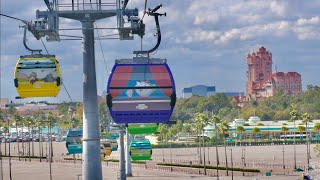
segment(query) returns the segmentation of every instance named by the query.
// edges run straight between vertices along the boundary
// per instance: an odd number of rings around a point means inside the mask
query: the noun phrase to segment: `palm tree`
[[[26,117],[24,117],[22,116],[20,120],[21,130],[22,145],[22,155],[25,156],[25,150],[24,135],[24,128],[26,124]]]
[[[227,157],[226,142],[226,135],[228,132],[230,128],[230,127],[226,121],[222,121],[219,126],[218,129],[219,132],[223,135],[224,141],[225,158],[226,162],[226,171],[228,177],[228,162]]]
[[[284,142],[282,145],[283,152],[282,150],[283,154],[283,169],[285,169],[284,160],[284,156],[285,152],[284,149],[284,145],[286,142],[286,134],[289,130],[290,129],[285,126],[283,126],[282,125],[281,130],[284,134]]]
[[[4,122],[3,127],[3,132],[5,133],[9,132],[9,127],[8,123]],[[7,141],[6,135],[4,136],[5,142],[4,146],[5,145],[4,149],[5,147],[5,156],[7,156],[7,145],[8,139]],[[7,120],[8,122],[8,119]]]
[[[303,126],[298,126],[297,129],[298,132],[299,130],[300,134],[300,141],[302,141],[302,136],[303,132],[307,129]]]
[[[315,123],[315,124],[313,128],[314,131],[318,132],[318,136],[320,136],[320,122],[319,122]]]
[[[215,133],[215,143],[216,153],[216,157],[217,165],[216,163],[217,169],[216,167],[217,175],[218,180],[219,178],[219,160],[218,145],[218,141],[217,143],[218,138],[217,135],[218,137],[217,130],[217,123],[220,123],[221,119],[220,116],[216,115],[213,115],[211,119],[210,120],[211,123],[214,124],[216,132]]]
[[[236,131],[236,132],[240,133],[240,146],[241,144],[241,139],[242,133],[246,132],[245,131],[244,127],[242,126],[237,126]]]
[[[25,119],[28,129],[28,151],[29,161],[31,161],[31,153],[30,138],[30,132],[31,134],[30,129],[30,127],[33,122],[33,118],[32,117],[28,115],[28,116],[25,117]]]
[[[305,113],[301,116],[303,121],[301,121],[305,123],[306,134],[306,138],[307,152],[307,157],[308,167],[309,167],[310,151],[310,136],[308,134],[308,123],[311,122],[312,122],[312,118],[311,115],[307,114],[309,113]]]
[[[189,142],[189,139],[188,138],[191,133],[192,135],[192,125],[190,123],[186,123],[183,125],[182,132],[183,133],[187,135],[187,142]]]
[[[54,114],[50,113],[49,114],[47,118],[48,123],[49,121],[50,134],[51,132],[50,139],[50,149],[51,155],[50,153],[51,161],[52,163],[53,151],[52,136],[52,134],[51,130],[53,124],[54,126],[56,123],[56,118],[52,115]]]
[[[256,138],[257,134],[261,132],[261,130],[257,127],[255,127],[255,129],[254,127],[252,131],[254,135],[254,138]]]
[[[284,134],[284,141],[286,141],[286,134],[289,130],[289,128],[285,126],[283,126],[282,125],[281,130]]]
[[[14,115],[14,116],[16,128],[17,136],[17,144],[18,148],[17,146],[18,151],[18,155],[19,161],[21,160],[20,157],[20,151],[19,142],[18,138],[19,140],[18,126],[21,125],[21,116],[20,116],[17,114]]]
[[[200,141],[201,143],[199,135],[202,134],[203,134],[203,129],[208,123],[208,118],[206,114],[202,113],[195,113],[194,116],[194,120],[196,124],[196,128],[198,132],[199,142],[200,155],[199,159],[200,161],[200,165],[202,161],[201,154],[201,146]]]
[[[298,112],[295,110],[294,110],[290,112],[290,117],[291,115],[290,122],[293,122],[294,124],[294,169],[297,169],[296,160],[296,127],[295,123],[296,119],[298,116]]]
[[[40,118],[36,118],[35,120],[35,124],[38,128],[39,142],[39,159],[40,163],[43,155],[42,152],[42,147],[41,149],[42,145],[41,147],[42,141],[41,143],[42,139],[41,129],[43,122],[42,124],[42,120]]]

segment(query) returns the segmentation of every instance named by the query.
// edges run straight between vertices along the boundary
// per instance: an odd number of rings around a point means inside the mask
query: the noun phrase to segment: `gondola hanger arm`
[[[135,51],[132,53],[138,55],[136,56],[143,54],[147,54],[149,57],[149,54],[157,50],[161,42],[161,31],[160,29],[159,18],[157,17],[162,16],[166,16],[166,13],[157,13],[156,11],[160,9],[162,6],[161,4],[159,5],[153,9],[150,9],[150,7],[146,13],[147,14],[150,16],[154,16],[154,17],[156,24],[157,34],[156,32],[157,38],[157,43],[152,49],[143,51]]]
[[[40,49],[32,49],[27,46],[26,41],[27,41],[26,34],[27,30],[27,26],[19,26],[21,27],[25,28],[24,29],[23,44],[27,50],[31,52],[31,54],[41,54],[42,50]]]

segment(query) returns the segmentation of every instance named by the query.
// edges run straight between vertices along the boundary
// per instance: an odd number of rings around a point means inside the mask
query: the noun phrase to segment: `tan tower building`
[[[280,72],[272,73],[272,53],[268,51],[264,47],[260,47],[258,52],[253,52],[252,54],[248,54],[247,59],[248,70],[247,71],[246,94],[247,101],[252,99],[256,100],[260,100],[267,97],[272,96],[280,89],[287,95],[294,95],[298,94],[302,92],[301,77],[300,73],[294,72],[290,72],[286,73]]]

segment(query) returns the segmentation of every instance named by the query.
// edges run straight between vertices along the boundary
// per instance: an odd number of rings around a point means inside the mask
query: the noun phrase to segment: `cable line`
[[[65,85],[65,83],[62,84],[64,88],[67,93],[67,94],[70,99],[72,103],[73,101]]]
[[[73,101],[65,85],[65,83],[62,83],[62,85],[64,88],[71,102],[73,102]],[[49,55],[49,53],[42,39],[43,38],[40,39],[45,49],[47,54]]]
[[[49,53],[41,37],[40,39],[45,49],[47,54],[49,55]]]
[[[25,22],[29,22],[25,20],[24,20],[14,17],[0,13],[0,15],[5,17],[17,20]]]
[[[103,59],[107,73],[108,73],[107,65],[106,62],[104,52],[103,50],[101,41],[100,36],[98,29],[96,29],[96,30],[98,37],[100,47]],[[95,23],[96,28],[98,28],[96,22]]]

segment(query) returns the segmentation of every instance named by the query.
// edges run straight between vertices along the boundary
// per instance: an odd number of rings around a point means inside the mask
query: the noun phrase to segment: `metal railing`
[[[117,1],[120,1],[118,0],[107,0],[109,2],[105,2],[106,0],[96,0],[95,2],[91,2],[88,0],[69,0],[72,2],[70,3],[65,3],[67,2],[60,3],[59,0],[54,0],[54,5],[52,6],[56,8],[54,9],[57,11],[74,11],[93,10],[106,10],[115,9],[115,8],[117,5]]]

